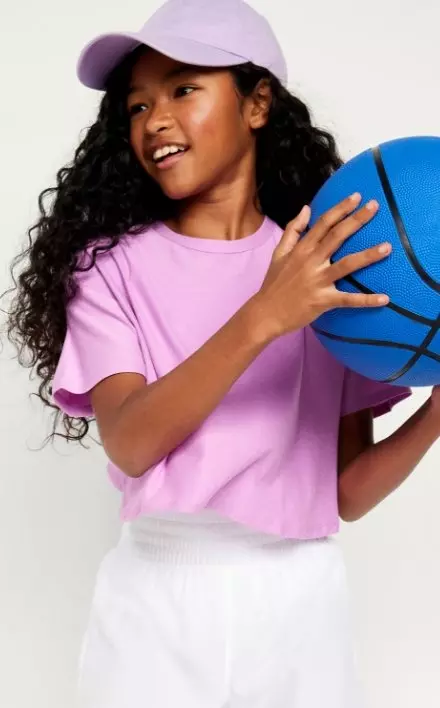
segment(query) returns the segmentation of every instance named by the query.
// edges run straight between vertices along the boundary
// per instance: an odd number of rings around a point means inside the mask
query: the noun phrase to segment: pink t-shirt
[[[377,416],[389,410],[393,404],[411,394],[407,388],[375,383],[347,370],[325,350],[309,326],[275,340],[264,349],[235,383],[218,406],[192,435],[139,478],[129,478],[109,460],[108,471],[111,481],[122,493],[121,519],[126,522],[146,513],[193,512],[209,509],[258,531],[289,538],[307,539],[331,535],[339,530],[337,498],[337,441],[340,416],[371,406]],[[176,233],[161,223],[146,228],[140,235],[124,237],[114,249],[98,256],[96,266],[88,272],[78,274],[79,291],[68,307],[68,330],[53,384],[54,402],[72,416],[94,416],[88,391],[103,379],[118,372],[138,372],[150,383],[167,374],[202,346],[260,288],[283,230],[267,217],[260,228],[249,236],[233,241],[191,237]]]

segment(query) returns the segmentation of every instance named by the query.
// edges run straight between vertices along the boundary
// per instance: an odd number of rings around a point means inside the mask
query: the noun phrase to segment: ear
[[[272,92],[269,79],[261,79],[256,86],[249,99],[251,104],[249,116],[249,126],[254,130],[262,128],[267,122],[272,99]]]

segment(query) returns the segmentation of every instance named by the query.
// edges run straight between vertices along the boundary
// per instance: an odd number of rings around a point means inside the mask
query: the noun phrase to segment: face
[[[238,93],[232,76],[228,70],[216,70],[193,67],[177,62],[147,48],[133,67],[127,105],[130,121],[130,141],[137,158],[148,173],[160,186],[165,194],[173,199],[183,199],[205,192],[222,183],[234,183],[246,169],[254,168],[255,130],[265,124],[268,109],[267,102],[261,100],[261,94],[243,99]]]

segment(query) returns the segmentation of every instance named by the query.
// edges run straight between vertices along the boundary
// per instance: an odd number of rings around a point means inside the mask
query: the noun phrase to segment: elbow
[[[149,450],[143,447],[139,451],[133,450],[128,451],[121,460],[122,470],[125,474],[131,478],[137,479],[149,473],[159,459]]]
[[[140,478],[148,472],[152,466],[152,465],[141,466],[134,461],[128,459],[124,459],[121,464],[117,465],[120,470],[127,476],[134,479]]]
[[[354,522],[361,518],[362,514],[357,513],[353,505],[346,497],[344,498],[341,493],[338,496],[338,511],[340,519],[347,523]]]
[[[113,438],[112,440],[103,443],[107,455],[111,462],[128,477],[135,479],[141,477],[148,472],[153,467],[154,463],[153,457],[148,449],[143,444],[141,450],[135,444],[119,443],[117,439]]]
[[[352,513],[351,513],[347,510],[340,507],[339,510],[339,516],[341,520],[347,523],[353,522],[358,520],[359,517],[358,517]]]
[[[347,523],[355,522],[361,519],[365,514],[355,510],[353,507],[346,504],[339,504],[339,515],[340,519]]]
[[[147,463],[145,465],[141,465],[133,456],[109,455],[109,458],[116,467],[120,470],[128,477],[134,479],[140,478],[149,471],[152,466]]]

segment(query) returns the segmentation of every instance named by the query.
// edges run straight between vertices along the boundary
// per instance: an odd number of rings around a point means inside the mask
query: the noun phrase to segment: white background
[[[84,450],[66,446],[62,440],[54,446],[37,451],[49,429],[49,419],[37,399],[28,399],[37,382],[28,381],[28,372],[19,368],[7,348],[0,357],[0,465],[0,704],[6,708],[72,708],[76,663],[98,563],[119,535],[119,496],[106,479],[104,454],[97,446]],[[336,133],[345,158],[377,142],[405,135],[439,133],[440,5],[434,0],[370,0],[366,3],[341,0],[302,3],[283,0],[254,0],[253,4],[269,18],[285,50],[291,74],[290,88],[311,104],[316,120]],[[55,171],[70,159],[81,129],[93,121],[100,94],[87,90],[76,81],[75,66],[79,50],[93,35],[110,30],[136,30],[160,3],[141,0],[110,4],[107,0],[56,0],[3,4],[0,26],[1,122],[1,188],[0,291],[9,285],[8,264],[25,238],[25,231],[37,216],[36,199],[41,190],[55,182]],[[440,698],[440,554],[438,505],[440,498],[439,446],[437,442],[404,486],[366,517],[355,524],[342,525],[340,540],[345,550],[351,582],[360,659],[369,708],[438,707]],[[429,396],[429,389],[418,389],[413,397],[377,423],[376,435],[383,438],[403,422]]]

